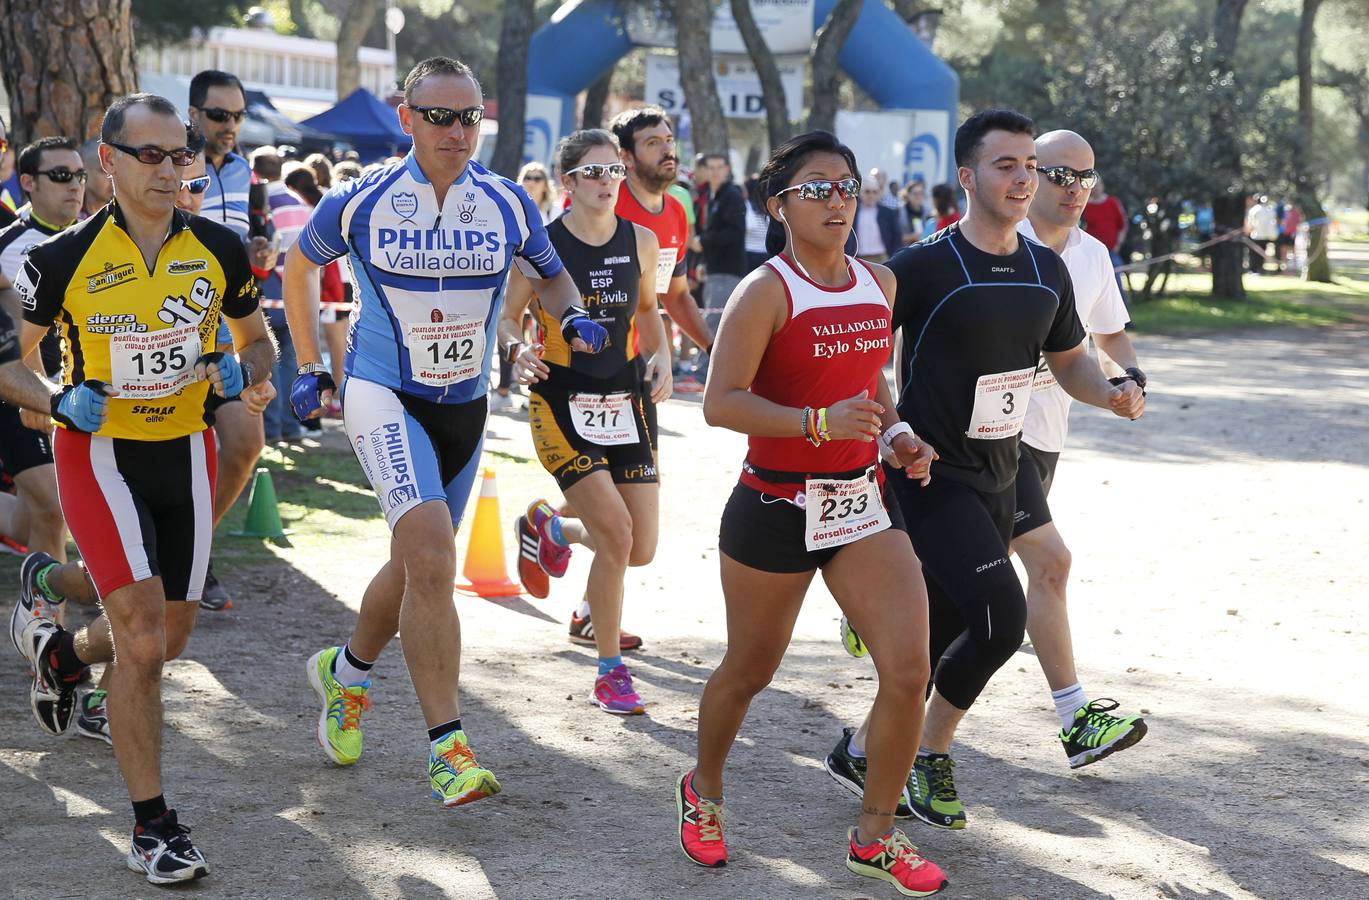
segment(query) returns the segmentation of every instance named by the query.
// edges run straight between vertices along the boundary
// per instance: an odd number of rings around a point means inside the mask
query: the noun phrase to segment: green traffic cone
[[[241,536],[265,538],[283,538],[286,534],[279,514],[276,495],[270,472],[265,468],[257,468],[250,490],[247,511],[243,530],[234,532],[234,536]]]

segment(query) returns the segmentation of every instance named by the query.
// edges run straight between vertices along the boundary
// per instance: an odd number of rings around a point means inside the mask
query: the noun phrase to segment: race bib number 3
[[[576,432],[584,439],[596,445],[607,446],[634,444],[640,440],[636,416],[632,407],[632,394],[620,393],[605,395],[579,393],[570,395],[570,410]]]
[[[971,420],[966,432],[969,438],[986,440],[1007,438],[1020,434],[1031,395],[1036,368],[1030,367],[1014,371],[981,376],[976,382]]]
[[[662,297],[668,292],[670,283],[672,279],[677,260],[678,249],[673,247],[660,247],[659,252],[658,263],[656,273],[656,290],[658,297]]]
[[[804,507],[806,519],[805,544],[809,551],[823,550],[855,541],[867,535],[890,528],[891,522],[881,499],[879,484],[872,469],[867,476],[845,481],[820,480],[810,479],[805,482],[805,496]]]
[[[202,346],[197,326],[187,325],[182,327],[142,333],[120,333],[110,336],[110,352],[112,385],[123,399],[155,399],[171,395],[195,380],[193,367],[201,352]]]
[[[448,386],[477,377],[481,373],[486,353],[486,335],[483,321],[476,319],[465,319],[456,321],[428,324],[405,324],[405,338],[413,379],[422,384],[436,386]]]

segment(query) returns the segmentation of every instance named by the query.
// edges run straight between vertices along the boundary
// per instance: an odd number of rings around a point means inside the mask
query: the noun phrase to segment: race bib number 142
[[[484,323],[478,319],[464,319],[455,321],[429,324],[405,324],[405,339],[413,379],[419,383],[440,387],[451,385],[477,377],[481,371],[485,356],[486,338]]]

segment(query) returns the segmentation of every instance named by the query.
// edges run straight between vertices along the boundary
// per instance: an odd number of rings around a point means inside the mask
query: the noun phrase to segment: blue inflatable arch
[[[530,106],[528,120],[528,147],[546,148],[575,127],[575,97],[607,72],[635,46],[624,29],[616,0],[573,0],[558,9],[549,23],[535,33],[529,49],[528,94],[560,99],[559,121],[550,121]],[[935,55],[882,0],[867,0],[838,60],[842,68],[884,110],[945,110],[953,129],[957,119],[958,79],[954,71]],[[815,0],[814,28],[822,26],[837,0]],[[944,147],[937,150],[947,158]]]

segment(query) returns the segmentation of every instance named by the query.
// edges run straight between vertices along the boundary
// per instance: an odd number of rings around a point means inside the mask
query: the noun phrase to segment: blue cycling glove
[[[322,407],[321,392],[326,391],[336,392],[336,385],[331,375],[325,372],[307,372],[296,376],[290,391],[290,401],[293,413],[302,423]]]
[[[200,364],[206,365],[217,364],[223,385],[223,399],[231,399],[237,397],[245,387],[243,371],[236,356],[215,351],[201,356],[196,363],[197,368]]]
[[[52,419],[70,429],[93,433],[101,427],[108,399],[104,391],[106,383],[96,380],[87,380],[78,385],[69,385],[51,396],[50,407]]]
[[[589,353],[599,353],[608,342],[608,332],[602,325],[590,318],[587,310],[579,306],[571,305],[560,319],[562,335],[568,345],[577,337],[587,345]]]

